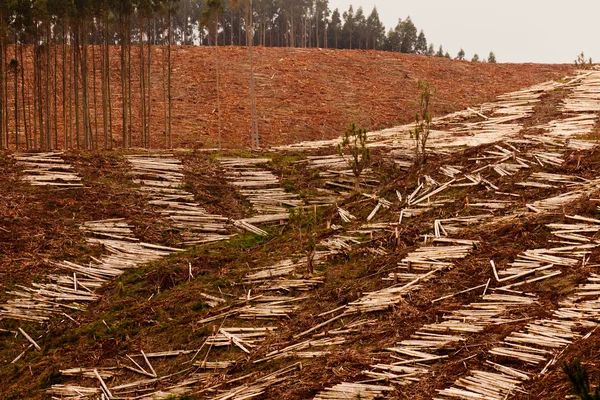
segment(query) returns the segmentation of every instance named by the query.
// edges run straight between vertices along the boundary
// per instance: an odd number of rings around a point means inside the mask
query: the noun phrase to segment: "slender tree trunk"
[[[46,26],[46,57],[45,80],[45,103],[46,115],[47,149],[52,149],[52,121],[51,110],[50,89],[50,85],[51,75],[50,71],[51,63],[51,31],[49,21]]]
[[[93,73],[92,82],[93,99],[94,117],[94,127],[96,146],[100,146],[99,145],[98,121],[96,75],[97,77],[96,58],[96,50],[95,52],[96,43],[92,43],[91,47],[92,49],[92,75]],[[103,123],[106,119],[104,106],[105,102],[104,81],[104,62],[102,48],[102,43],[100,46],[100,66],[101,88],[102,115]],[[103,138],[104,144],[104,148],[106,148],[107,136],[107,130],[104,123]]]
[[[167,42],[166,34],[165,17],[163,14],[161,17],[161,67],[162,71],[161,75],[162,81],[163,105],[163,138],[166,147],[167,145],[167,126],[168,124],[167,117],[168,112],[167,107],[166,72],[166,40]]]
[[[38,77],[37,46],[37,39],[33,46],[33,53],[32,57],[33,61],[33,88],[32,92],[33,102],[33,111],[32,115],[33,123],[33,140],[34,138],[33,146],[34,150],[38,148],[37,141],[38,137],[37,136],[38,113],[37,109],[38,99],[38,92],[37,88],[38,82]],[[37,37],[37,33],[35,36]]]
[[[21,75],[21,93],[22,99],[23,117],[23,121],[25,137],[26,150],[30,150],[30,138],[28,126],[28,121],[26,97],[25,74],[25,68],[23,52],[23,44],[21,43],[19,51],[20,55]]]
[[[140,13],[140,31],[139,46],[140,68],[140,74],[139,72],[140,80],[140,115],[142,131],[142,146],[146,147],[146,115],[145,92],[146,94],[145,85],[145,59],[144,54],[143,31],[143,18]]]
[[[83,45],[81,61],[82,77],[83,114],[84,132],[87,138],[87,145],[86,149],[94,149],[94,143],[91,126],[91,121],[89,109],[89,94],[88,63],[88,50],[87,27],[87,23],[84,21],[84,28],[82,33],[83,39]]]
[[[127,38],[128,36],[128,54],[127,58],[128,70],[128,100],[129,122],[129,147],[133,146],[132,145],[132,121],[133,121],[132,117],[133,113],[132,106],[132,85],[131,62],[131,16],[129,16],[128,23]]]
[[[74,33],[73,65],[74,71],[74,101],[75,121],[75,125],[76,145],[78,150],[81,148],[80,143],[80,130],[79,107],[79,45],[80,47],[79,38],[79,27],[77,22],[76,29]]]
[[[167,143],[167,147],[170,148],[172,147],[172,138],[171,134],[172,124],[172,108],[171,85],[171,75],[172,71],[171,62],[171,50],[173,37],[172,34],[172,4],[171,0],[169,0],[169,4],[168,17],[169,18],[168,25],[169,25],[168,30],[167,66],[167,92],[168,110]]]
[[[54,119],[53,123],[55,143],[55,149],[59,149],[58,126],[58,110],[57,106],[58,98],[58,83],[57,79],[58,71],[58,49],[57,45],[59,40],[53,43],[54,62],[53,73],[53,115]]]
[[[113,145],[113,132],[112,109],[112,100],[110,80],[111,75],[110,72],[110,49],[109,34],[108,25],[109,23],[108,14],[106,14],[104,28],[105,26],[105,43],[104,50],[105,48],[106,71],[106,78],[105,78],[107,89],[108,118],[108,128],[109,132],[107,149],[112,149]]]
[[[252,0],[250,0],[247,21],[247,39],[249,51],[250,75],[251,120],[251,128],[252,148],[257,150],[260,146],[258,131],[258,127],[256,119],[256,109],[255,88],[253,66],[253,55],[252,51],[253,45],[253,11]]]
[[[21,67],[19,63],[15,64],[14,77],[14,107],[15,129],[15,150],[18,151],[19,149],[19,127],[18,104],[19,100],[18,95],[18,76],[19,68]],[[16,62],[19,59],[18,54],[18,48],[19,44],[17,35],[15,32],[14,39],[15,42],[14,47],[14,58]]]
[[[151,103],[152,105],[151,96],[151,55],[152,45],[148,42],[147,49],[148,53],[147,58],[147,69],[148,67],[147,74],[147,109],[147,143],[146,147],[149,148],[151,147]],[[151,24],[148,24],[149,29]]]
[[[5,56],[5,32],[7,28],[4,23],[4,14],[0,8],[0,80],[0,148],[4,149],[8,149],[8,135],[6,127],[6,116],[7,104],[5,94],[5,67],[6,63]]]
[[[67,22],[65,17],[63,20],[62,45],[62,104],[63,126],[64,144],[64,148],[67,149],[68,147],[68,138],[67,133],[68,129],[67,120],[67,82],[66,78],[67,64],[66,26]]]
[[[126,44],[125,19],[124,15],[121,15],[120,27],[121,29],[121,81],[122,103],[122,147],[127,148],[127,98],[126,75],[126,66],[127,68],[126,57],[127,53],[126,48]]]
[[[218,125],[218,147],[220,151],[222,147],[221,117],[220,98],[219,70],[219,57],[218,34],[218,22],[215,22],[215,43],[216,65],[216,87],[217,103]]]

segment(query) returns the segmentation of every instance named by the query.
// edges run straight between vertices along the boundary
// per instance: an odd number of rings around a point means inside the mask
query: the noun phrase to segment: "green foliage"
[[[493,51],[492,50],[489,54],[488,58],[488,62],[491,63],[495,63],[497,62],[496,57]]]
[[[600,385],[592,392],[590,386],[589,374],[587,370],[579,361],[575,360],[570,363],[563,363],[562,368],[570,382],[573,395],[578,399],[583,400],[600,400]]]
[[[444,51],[442,45],[440,45],[438,50],[435,54],[436,57],[444,57]]]
[[[313,274],[313,261],[316,250],[316,244],[314,234],[320,220],[320,216],[315,205],[313,210],[309,211],[305,210],[301,207],[290,210],[290,225],[298,230],[298,242],[307,244],[304,247],[307,257],[307,270],[308,274]],[[306,239],[303,238],[303,230],[305,234]]]
[[[209,28],[209,29],[213,35],[217,32],[219,20],[224,12],[224,6],[222,0],[206,0],[206,8],[203,10],[201,19],[200,20],[200,25]]]
[[[587,69],[592,68],[593,64],[591,56],[587,61],[584,52],[582,52],[582,53],[578,55],[576,60],[575,61],[575,67],[582,69]]]
[[[370,151],[367,145],[367,129],[359,128],[353,123],[349,128],[345,130],[343,140],[338,146],[338,152],[343,157],[350,156],[346,160],[355,178],[355,190],[360,191],[360,178],[362,173],[369,165],[371,160],[370,155]]]
[[[480,59],[477,53],[475,53],[471,61],[472,62],[480,62]]]
[[[463,61],[461,60],[465,60],[465,51],[461,48],[457,55],[456,60]]]
[[[426,54],[428,56],[434,56],[435,54],[435,46],[431,43],[428,48]]]
[[[195,303],[191,307],[193,311],[198,312],[203,310],[209,308],[208,304],[200,300]]]
[[[435,93],[436,90],[425,80],[419,80],[418,85],[420,92],[418,101],[419,105],[419,109],[416,114],[415,119],[415,126],[414,130],[410,131],[411,137],[414,141],[415,145],[415,166],[421,166],[426,160],[426,145],[430,131],[431,121],[431,115],[429,110],[431,98]]]
[[[293,228],[298,230],[299,234],[299,240],[302,241],[302,234],[303,230],[306,234],[310,234],[316,229],[320,217],[318,212],[316,208],[310,211],[308,211],[301,207],[297,207],[299,208],[291,209],[290,212],[289,223]]]
[[[426,55],[428,50],[427,44],[427,40],[423,31],[424,30],[421,30],[417,38],[415,49],[416,54]]]

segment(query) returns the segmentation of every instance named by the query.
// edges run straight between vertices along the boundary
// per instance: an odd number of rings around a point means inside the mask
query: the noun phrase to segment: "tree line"
[[[171,87],[172,72],[171,49],[172,45],[215,45],[218,61],[218,45],[249,46],[253,147],[259,147],[253,92],[252,45],[286,47],[318,47],[348,49],[373,49],[450,57],[440,46],[436,52],[433,44],[428,43],[423,31],[418,31],[410,17],[399,21],[396,27],[387,31],[374,7],[368,17],[360,6],[356,11],[351,5],[345,12],[329,9],[328,0],[0,0],[0,144],[2,148],[35,149],[77,148],[86,149],[139,146],[150,147],[154,145],[171,147],[172,116]],[[156,122],[156,113],[162,113],[160,127]],[[217,102],[220,129],[220,102],[217,96]],[[217,69],[217,95],[219,82]]]

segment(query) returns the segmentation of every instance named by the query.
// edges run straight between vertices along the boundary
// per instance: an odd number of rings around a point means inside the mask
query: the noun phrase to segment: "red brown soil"
[[[473,63],[442,58],[375,51],[275,48],[257,47],[254,51],[258,123],[262,146],[291,143],[303,140],[328,139],[339,136],[347,126],[354,122],[370,130],[387,127],[412,121],[416,109],[417,87],[418,80],[427,80],[438,90],[432,105],[434,117],[492,100],[497,95],[549,80],[563,77],[574,68],[568,65]],[[216,99],[215,48],[184,46],[174,48],[172,56],[173,147],[213,148],[217,144],[218,120]],[[248,147],[250,140],[249,66],[247,49],[243,47],[221,47],[219,51],[223,146],[230,148]],[[151,135],[152,147],[165,147],[165,98],[163,72],[163,49],[155,46],[152,53],[152,92]],[[114,146],[121,146],[122,119],[121,114],[120,49],[114,46],[111,50],[111,96]],[[132,50],[133,130],[133,145],[141,145],[138,50],[136,46]],[[103,148],[101,87],[99,71],[99,52],[96,48],[96,94],[97,116],[93,109],[93,69],[90,62],[90,103],[92,123],[98,121],[99,145]],[[57,125],[59,134],[59,147],[63,147],[62,92],[60,75],[62,50],[58,49]],[[9,130],[14,148],[13,111],[9,109]],[[9,103],[12,108],[14,96],[9,84]],[[31,104],[32,84],[28,82],[28,97]],[[30,62],[26,62],[26,74],[31,72]]]
[[[434,115],[441,115],[491,100],[497,95],[548,80],[560,78],[573,69],[567,65],[512,64],[491,64],[462,62],[440,58],[386,52],[309,49],[257,48],[255,54],[256,93],[259,130],[263,145],[290,143],[302,140],[335,138],[353,121],[371,130],[412,121],[415,112],[418,80],[425,79],[438,89],[432,111]],[[174,117],[173,126],[174,144],[214,146],[217,135],[217,128],[214,50],[203,47],[181,47],[174,52]],[[249,144],[249,89],[247,53],[246,48],[229,47],[220,49],[223,144],[229,148]]]

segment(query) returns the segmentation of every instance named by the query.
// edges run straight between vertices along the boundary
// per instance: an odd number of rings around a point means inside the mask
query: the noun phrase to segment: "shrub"
[[[346,157],[348,152],[350,157],[347,160],[348,165],[352,171],[355,178],[355,189],[358,193],[360,190],[360,178],[363,171],[367,168],[370,163],[370,149],[366,146],[367,142],[367,132],[365,129],[359,128],[358,129],[354,123],[344,132],[344,137],[341,144],[338,145],[338,151],[340,155]]]

